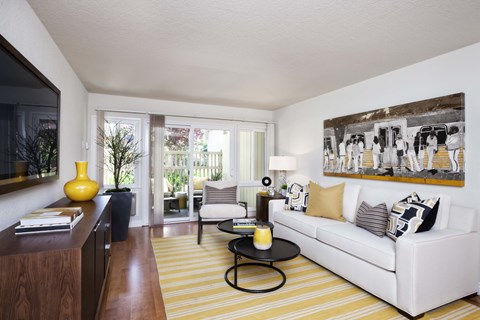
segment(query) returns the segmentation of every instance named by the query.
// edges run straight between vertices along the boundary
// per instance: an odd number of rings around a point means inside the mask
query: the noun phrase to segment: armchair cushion
[[[211,186],[205,185],[204,189],[205,188],[204,192],[206,196],[204,200],[204,205],[215,204],[237,204],[237,186],[227,187],[219,189]]]
[[[240,218],[244,218],[246,214],[245,208],[237,204],[219,204],[207,205],[209,204],[202,206],[199,212],[202,219],[221,219]]]

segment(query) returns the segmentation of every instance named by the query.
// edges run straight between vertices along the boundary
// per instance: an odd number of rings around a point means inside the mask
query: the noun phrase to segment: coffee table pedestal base
[[[266,293],[274,291],[282,287],[286,282],[286,277],[284,273],[278,268],[277,268],[271,264],[257,263],[250,263],[236,264],[228,269],[225,273],[224,279],[230,286],[236,289],[244,292],[253,293]],[[238,285],[238,268],[245,266],[259,266],[267,268],[274,270],[282,276],[282,282],[278,285],[270,288],[262,289],[250,289],[242,287]],[[228,277],[229,273],[233,270],[234,272],[234,282],[232,283]]]

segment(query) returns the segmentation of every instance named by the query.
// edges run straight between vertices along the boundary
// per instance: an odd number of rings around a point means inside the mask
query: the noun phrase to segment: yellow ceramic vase
[[[75,161],[76,167],[76,175],[75,179],[68,181],[64,186],[64,192],[69,199],[73,201],[88,201],[94,198],[97,194],[99,190],[99,186],[97,182],[88,178],[87,174],[87,170],[88,162],[84,161]]]
[[[259,225],[255,229],[254,233],[253,242],[255,248],[259,250],[267,250],[271,248],[272,244],[272,234],[269,226]]]

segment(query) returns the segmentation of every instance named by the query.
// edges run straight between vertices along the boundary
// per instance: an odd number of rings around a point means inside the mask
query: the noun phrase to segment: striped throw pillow
[[[237,204],[236,198],[237,194],[237,186],[234,186],[220,189],[210,186],[205,186],[206,198],[204,204]]]
[[[363,228],[377,236],[381,237],[385,236],[389,215],[386,204],[382,203],[374,207],[365,202],[362,202],[357,211],[355,223],[357,226]]]

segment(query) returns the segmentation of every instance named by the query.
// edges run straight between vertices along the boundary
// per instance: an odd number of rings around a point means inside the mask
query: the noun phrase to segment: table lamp
[[[275,171],[279,171],[279,182],[280,186],[287,183],[287,180],[286,171],[292,171],[296,170],[296,158],[292,156],[270,156],[269,161],[269,170]]]

